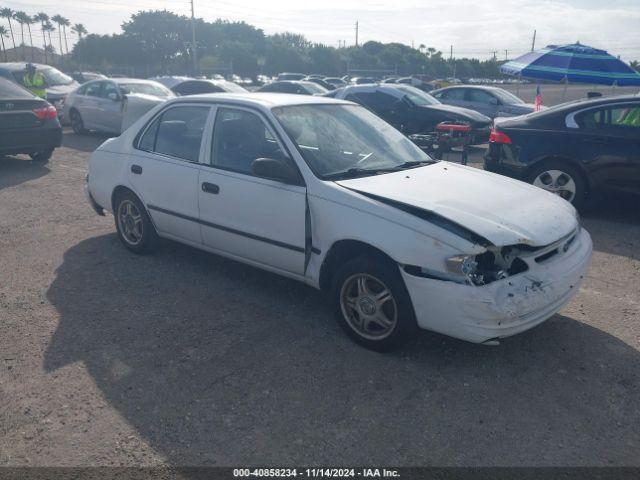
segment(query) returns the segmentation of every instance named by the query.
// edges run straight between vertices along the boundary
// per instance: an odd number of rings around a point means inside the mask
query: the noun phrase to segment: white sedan
[[[75,133],[81,133],[91,130],[114,134],[118,135],[150,109],[170,98],[176,97],[173,92],[160,83],[149,80],[122,78],[92,80],[84,84],[67,96],[64,105],[64,118],[68,119]]]
[[[136,253],[150,252],[159,237],[171,239],[287,276],[328,292],[342,327],[357,342],[371,349],[386,350],[411,337],[418,327],[477,343],[497,344],[498,339],[530,329],[552,316],[576,294],[590,264],[592,245],[590,236],[581,226],[574,207],[559,197],[527,184],[476,169],[431,159],[398,131],[362,107],[349,102],[313,96],[253,93],[192,96],[170,100],[147,113],[120,137],[107,140],[91,156],[86,192],[93,207],[101,215],[105,209],[114,214],[117,232],[124,246]]]

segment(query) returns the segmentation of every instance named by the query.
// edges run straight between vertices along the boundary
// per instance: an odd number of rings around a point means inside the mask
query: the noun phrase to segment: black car
[[[485,159],[485,169],[529,182],[561,196],[579,207],[592,190],[605,189],[636,193],[640,193],[640,96],[621,96],[578,101],[567,103],[521,117],[498,120],[491,134],[489,149]]]
[[[326,81],[322,78],[313,77],[309,76],[310,77],[305,78],[305,81],[311,82],[321,86],[322,87],[329,91],[333,90],[337,87],[336,86]]]
[[[182,96],[211,93],[246,93],[247,90],[233,82],[215,79],[198,79],[189,77],[171,76],[165,76],[161,77],[156,77],[149,79],[160,83],[169,89],[178,96]]]
[[[308,95],[325,94],[328,90],[318,84],[308,81],[276,81],[263,86],[256,91],[261,92],[286,93]]]
[[[34,95],[30,92],[17,84],[4,78],[0,78],[0,156],[18,154],[29,154],[34,161],[45,162],[49,160],[55,148],[61,146],[62,134],[62,129],[57,116],[56,108],[46,101]]]
[[[408,85],[383,83],[370,85],[357,85],[349,86],[335,90],[325,95],[331,97],[353,101],[365,106],[392,125],[407,135],[432,133],[440,122],[462,122],[471,125],[472,144],[484,143],[488,140],[491,129],[491,119],[475,111],[443,104],[428,94],[418,89]]]

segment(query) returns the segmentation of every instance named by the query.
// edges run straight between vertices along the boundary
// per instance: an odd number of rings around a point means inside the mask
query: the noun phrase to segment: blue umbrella
[[[576,43],[562,46],[551,45],[541,50],[530,52],[506,63],[501,66],[501,72],[505,74],[535,79],[558,81],[569,83],[582,83],[623,86],[635,86],[640,85],[640,74],[624,62],[604,51]]]

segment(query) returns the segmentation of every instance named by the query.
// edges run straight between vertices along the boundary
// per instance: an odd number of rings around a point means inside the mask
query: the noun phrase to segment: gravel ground
[[[604,197],[583,213],[584,224],[593,236],[595,247],[592,267],[580,295],[556,316],[534,330],[509,339],[496,348],[475,345],[424,332],[401,351],[383,355],[360,349],[340,332],[321,294],[296,282],[168,241],[153,256],[135,257],[118,244],[111,216],[97,217],[84,200],[82,189],[89,152],[101,141],[101,137],[66,135],[65,144],[46,167],[10,157],[0,163],[0,465],[66,466],[89,465],[318,465],[561,466],[640,465],[640,211],[638,198]]]

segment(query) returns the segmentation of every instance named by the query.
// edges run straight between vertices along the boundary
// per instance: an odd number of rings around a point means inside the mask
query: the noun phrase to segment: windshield
[[[43,74],[45,79],[47,86],[51,86],[68,85],[74,83],[74,79],[53,68],[47,68],[39,71]]]
[[[229,92],[238,93],[246,93],[247,91],[245,88],[232,82],[224,82],[220,85],[224,88]]]
[[[412,103],[417,106],[434,105],[440,104],[440,102],[432,96],[414,87],[407,85],[398,85],[396,88],[406,94],[406,98]]]
[[[303,84],[305,88],[309,91],[314,94],[322,94],[327,92],[327,89],[313,82],[304,82]]]
[[[502,104],[507,104],[505,105],[514,104],[524,104],[525,102],[521,99],[515,95],[505,90],[497,89],[492,91],[493,94],[498,97]]]
[[[291,139],[297,146],[304,159],[317,176],[324,179],[347,178],[351,176],[373,175],[383,170],[396,170],[413,166],[422,162],[434,162],[431,158],[400,132],[361,106],[333,104],[335,105],[304,105],[280,107],[272,109],[274,114]]]
[[[173,93],[163,85],[149,82],[150,83],[123,83],[118,85],[125,89],[130,93],[137,94],[143,94],[156,96],[161,97],[172,97]]]

